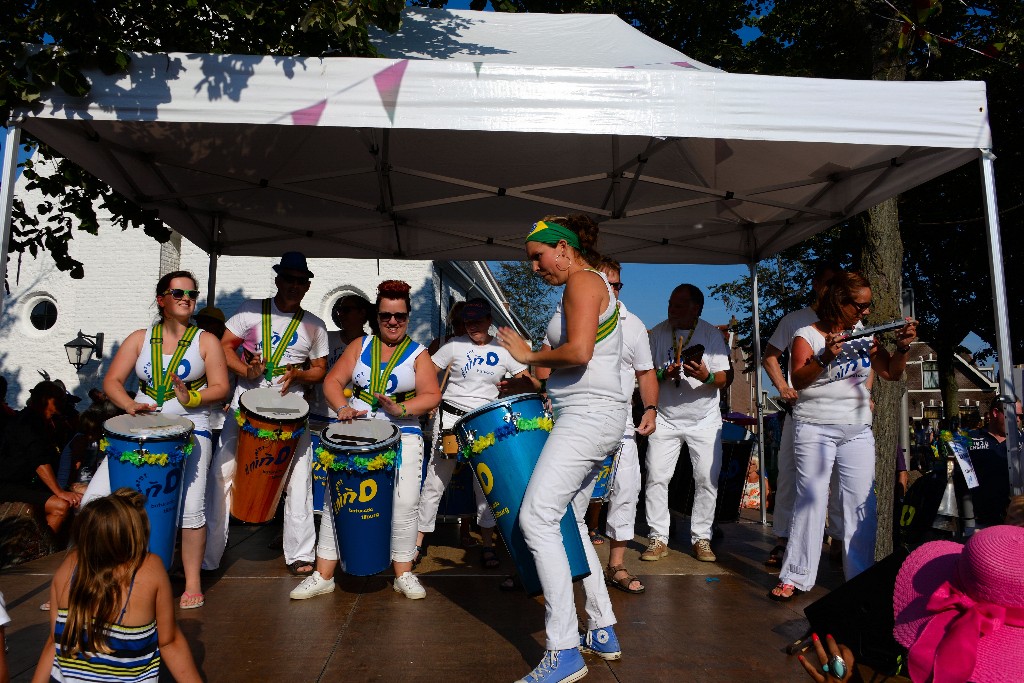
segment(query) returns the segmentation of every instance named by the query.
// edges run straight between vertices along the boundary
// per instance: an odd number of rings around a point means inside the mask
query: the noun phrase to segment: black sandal
[[[311,576],[315,568],[313,563],[309,561],[297,560],[285,566],[293,576],[301,577],[303,578]],[[309,567],[309,571],[305,572],[298,571],[300,569]]]
[[[496,569],[501,565],[494,547],[483,547],[481,551],[481,562],[483,567],[489,569]]]
[[[786,544],[779,544],[772,549],[764,563],[768,568],[781,568],[786,550]]]

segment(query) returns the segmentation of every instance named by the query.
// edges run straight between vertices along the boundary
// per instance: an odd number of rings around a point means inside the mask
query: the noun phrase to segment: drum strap
[[[599,343],[609,336],[618,327],[620,316],[619,304],[616,304],[613,314],[603,323],[598,326],[595,344]]]
[[[439,408],[444,412],[459,417],[466,415],[469,411],[457,408],[456,406],[447,401],[443,400],[442,401]]]
[[[181,362],[193,340],[199,332],[199,328],[193,325],[188,327],[179,342],[166,369],[162,365],[163,351],[162,322],[153,327],[151,335],[151,370],[153,382],[153,393],[145,392],[157,402],[158,407],[162,407],[167,397],[173,393],[171,378]]]
[[[366,403],[372,405],[375,397],[364,388],[356,386],[355,396]],[[399,403],[413,398],[417,395],[415,391],[411,391],[407,392],[400,392],[391,396],[392,400]]]
[[[289,342],[296,331],[304,315],[304,310],[300,307],[294,314],[279,342],[277,348],[273,348],[272,339],[273,332],[272,327],[272,299],[268,298],[262,301],[262,347],[266,363],[264,376],[268,382],[272,381],[273,377],[282,375],[287,371],[287,367],[279,366]]]
[[[184,382],[189,389],[198,391],[207,385],[207,378],[205,374],[197,379],[192,381]],[[156,399],[156,389],[143,381],[140,381],[140,390],[151,398]]]
[[[380,403],[375,394],[385,394],[389,377],[402,358],[411,343],[411,338],[407,334],[394,350],[385,367],[381,370],[383,342],[374,334],[371,344],[371,353],[369,399],[359,396],[370,405],[375,412]]]

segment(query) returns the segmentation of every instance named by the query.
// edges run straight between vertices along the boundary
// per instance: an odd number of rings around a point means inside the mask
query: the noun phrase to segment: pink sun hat
[[[1024,528],[1013,526],[996,526],[979,531],[963,545],[949,541],[928,542],[912,552],[899,570],[894,590],[895,639],[909,649],[908,661],[910,677],[914,683],[999,683],[1024,680]]]

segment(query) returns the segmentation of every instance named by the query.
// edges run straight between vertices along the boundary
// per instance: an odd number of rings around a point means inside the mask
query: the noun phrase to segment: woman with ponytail
[[[526,253],[535,273],[551,285],[564,287],[564,294],[546,331],[551,349],[535,351],[511,328],[500,328],[498,340],[522,364],[553,369],[546,386],[555,414],[554,426],[535,467],[521,507],[519,523],[536,565],[546,603],[546,654],[538,666],[518,683],[557,683],[580,680],[588,671],[579,650],[610,660],[620,659],[621,651],[613,627],[615,620],[600,563],[589,537],[584,518],[595,482],[596,466],[619,445],[627,407],[620,374],[622,339],[616,298],[605,276],[597,268],[602,259],[595,248],[599,227],[584,214],[565,217],[547,217],[536,223],[526,239]],[[589,619],[586,635],[578,635],[570,565],[562,543],[560,520],[571,503],[591,573],[583,582]]]
[[[204,332],[191,323],[199,293],[195,277],[187,271],[175,271],[162,276],[156,286],[156,302],[160,316],[153,326],[132,332],[120,346],[105,376],[103,387],[110,401],[131,415],[153,412],[184,416],[194,423],[192,451],[185,464],[185,491],[179,527],[182,531],[181,557],[185,578],[185,589],[179,604],[182,609],[202,608],[204,601],[200,579],[200,568],[206,545],[206,482],[213,449],[210,422],[210,405],[223,403],[229,389],[226,361],[220,341],[215,335]],[[110,493],[109,471],[104,459],[89,485],[82,503]],[[138,396],[129,395],[124,385],[134,373],[140,385]]]
[[[188,645],[175,623],[172,591],[161,559],[147,551],[149,527],[142,494],[124,487],[109,496],[96,499],[84,506],[76,518],[72,532],[73,546],[56,572],[50,589],[51,619],[50,634],[36,668],[32,683],[104,681],[158,681],[161,659],[178,682],[201,681]]]
[[[403,281],[387,280],[379,284],[376,307],[379,332],[352,341],[324,379],[324,395],[330,408],[343,423],[362,418],[389,420],[401,430],[401,461],[394,492],[391,537],[391,556],[395,577],[394,590],[411,599],[422,599],[427,594],[412,570],[416,551],[418,512],[424,443],[418,416],[426,414],[438,406],[441,397],[435,368],[425,347],[413,341],[407,334],[411,309],[410,286]],[[328,509],[321,516],[315,572],[290,593],[291,599],[304,599],[333,592],[335,588],[334,573],[339,562],[332,516]],[[351,397],[345,397],[345,389],[351,384]]]

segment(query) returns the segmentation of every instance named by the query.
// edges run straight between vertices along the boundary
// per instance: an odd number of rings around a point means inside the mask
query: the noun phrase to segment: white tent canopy
[[[1002,392],[1013,391],[985,85],[979,82],[881,82],[788,78],[722,73],[652,40],[613,16],[508,14],[408,9],[399,35],[377,37],[384,59],[279,57],[200,54],[135,55],[128,73],[109,77],[95,71],[88,99],[47,91],[32,111],[22,113],[8,133],[0,266],[4,266],[19,126],[146,208],[210,254],[271,255],[297,248],[312,256],[468,260],[522,258],[522,240],[532,222],[547,213],[588,212],[601,220],[601,251],[626,262],[751,264],[834,224],[971,160],[981,159],[995,302]]]
[[[112,77],[92,73],[93,91],[87,100],[46,92],[39,109],[22,117],[21,126],[143,206],[157,210],[166,223],[198,245],[227,254],[274,255],[284,244],[317,256],[494,259],[519,258],[523,236],[534,220],[547,213],[585,211],[602,219],[602,251],[630,262],[750,263],[970,160],[990,144],[984,83],[894,83],[786,78],[722,73],[652,40],[613,16],[508,14],[418,10],[409,12],[399,35],[381,41],[389,59],[273,57],[195,54],[135,55],[129,73]]]

